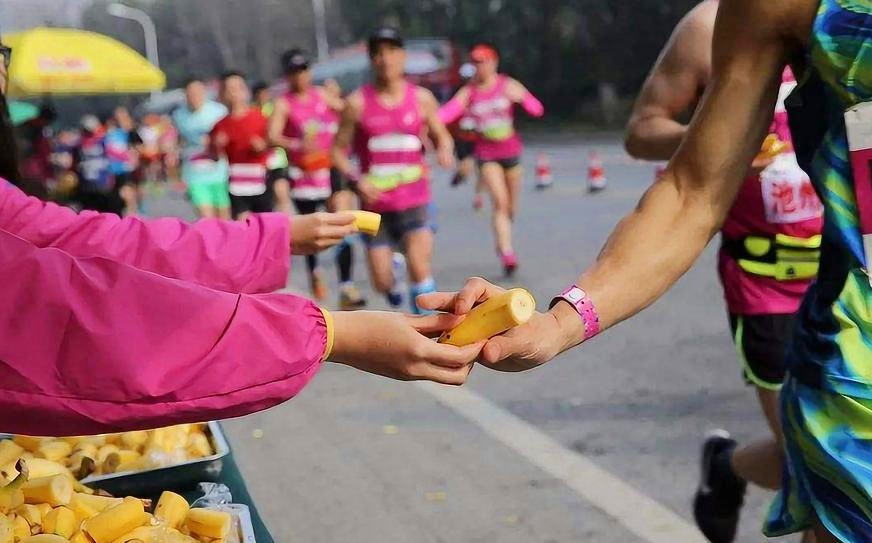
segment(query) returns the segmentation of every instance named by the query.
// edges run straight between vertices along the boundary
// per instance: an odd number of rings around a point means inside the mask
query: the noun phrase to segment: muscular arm
[[[274,104],[274,110],[269,120],[268,129],[269,142],[273,145],[281,147],[289,151],[294,151],[300,148],[301,143],[299,139],[286,137],[284,134],[285,127],[288,120],[289,106],[285,99],[277,99]]]
[[[454,141],[446,127],[439,117],[439,105],[434,95],[428,90],[419,87],[418,92],[418,98],[421,110],[424,116],[425,122],[429,130],[429,134],[435,145],[440,163],[443,167],[450,167],[451,165],[454,149]]]
[[[712,81],[683,142],[662,178],[651,187],[633,212],[622,220],[611,236],[596,263],[580,276],[579,285],[587,291],[598,308],[602,326],[609,327],[633,315],[655,301],[687,271],[719,228],[735,197],[747,167],[758,150],[769,123],[769,114],[776,100],[782,68],[798,42],[789,34],[784,22],[796,18],[791,4],[806,5],[805,0],[778,2],[759,2],[755,0],[723,0],[716,25]],[[554,307],[563,331],[569,330],[561,350],[578,342],[580,321],[567,303]]]
[[[677,150],[687,131],[687,126],[677,120],[681,114],[689,111],[697,105],[699,90],[705,87],[711,70],[711,46],[718,3],[713,1],[705,1],[692,10],[678,25],[651,71],[639,95],[629,122],[625,145],[628,152],[634,157],[649,160],[668,160]]]
[[[340,125],[331,150],[331,158],[333,166],[349,178],[355,178],[357,173],[348,155],[348,150],[353,142],[357,125],[363,110],[363,103],[362,96],[356,92],[349,96],[346,106],[342,113]]]

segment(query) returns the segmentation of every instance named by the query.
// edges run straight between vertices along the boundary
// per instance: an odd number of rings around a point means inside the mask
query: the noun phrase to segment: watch
[[[583,289],[576,285],[572,285],[565,290],[558,296],[553,299],[549,307],[552,308],[560,301],[565,301],[571,305],[576,311],[583,322],[585,330],[584,337],[585,341],[599,334],[600,332],[600,326],[598,314],[594,305],[590,297]]]

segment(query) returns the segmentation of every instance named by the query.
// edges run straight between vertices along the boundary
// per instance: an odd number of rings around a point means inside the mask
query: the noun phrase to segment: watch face
[[[568,301],[574,304],[576,304],[583,300],[586,296],[586,293],[581,289],[577,287],[572,287],[574,288],[569,289],[565,295]]]

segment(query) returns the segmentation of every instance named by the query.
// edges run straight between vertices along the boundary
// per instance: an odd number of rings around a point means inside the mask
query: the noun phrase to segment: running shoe
[[[340,287],[339,300],[339,304],[340,310],[346,311],[360,309],[366,306],[367,303],[355,285],[347,285]]]
[[[518,262],[516,254],[513,252],[509,252],[501,255],[501,259],[504,270],[507,277],[510,277],[514,274],[518,267]]]
[[[310,282],[311,293],[314,299],[319,302],[325,301],[329,295],[328,288],[326,284],[317,271],[312,276]]]
[[[484,199],[482,195],[477,193],[474,197],[473,202],[473,209],[479,213],[482,209],[484,205]]]
[[[405,256],[401,253],[394,251],[392,259],[392,269],[394,280],[394,285],[390,292],[386,294],[387,299],[390,306],[395,309],[400,307],[403,303],[404,297],[403,293],[406,289],[406,271],[407,269]]]
[[[734,541],[746,489],[746,482],[738,478],[724,460],[736,448],[736,441],[724,430],[714,430],[708,434],[702,448],[701,473],[701,480],[695,496],[693,506],[694,518],[701,532],[711,543],[730,543]]]
[[[396,286],[393,290],[389,291],[386,295],[386,299],[388,303],[392,309],[397,309],[402,306],[403,302],[403,296],[402,292],[396,289]]]

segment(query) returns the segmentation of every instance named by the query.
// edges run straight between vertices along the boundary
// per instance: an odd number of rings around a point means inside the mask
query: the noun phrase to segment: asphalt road
[[[228,423],[227,427],[242,468],[277,541],[314,543],[329,542],[615,542],[703,541],[692,530],[690,500],[697,481],[700,439],[709,428],[725,427],[742,441],[766,435],[753,391],[741,382],[711,248],[666,297],[636,318],[534,372],[506,375],[478,369],[461,392],[391,382],[329,364],[300,396],[278,408]],[[595,257],[610,230],[635,203],[654,176],[654,165],[629,161],[614,138],[588,139],[556,135],[530,143],[526,157],[528,174],[515,237],[522,268],[511,283],[529,288],[542,306]],[[435,274],[441,289],[457,288],[471,274],[500,279],[500,269],[493,251],[487,213],[477,215],[471,209],[472,185],[450,190],[444,172],[434,180],[439,208]],[[750,490],[738,540],[745,543],[764,541],[759,529],[771,496],[763,491]],[[604,159],[609,190],[591,197],[584,188],[587,152],[598,149]],[[533,191],[533,164],[539,151],[551,159],[556,185],[547,192]],[[183,200],[163,198],[148,203],[151,214],[190,214]],[[302,259],[294,261],[290,287],[302,293],[307,289]],[[355,275],[362,288],[368,284],[362,264]],[[366,288],[374,307],[385,307]]]

